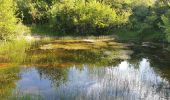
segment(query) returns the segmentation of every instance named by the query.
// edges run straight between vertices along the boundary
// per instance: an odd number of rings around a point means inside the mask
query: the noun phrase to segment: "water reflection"
[[[56,100],[96,100],[138,100],[170,100],[170,67],[169,52],[165,52],[163,49],[159,49],[153,50],[150,48],[135,47],[130,49],[128,45],[116,43],[112,40],[100,40],[90,41],[85,40],[81,41],[75,40],[69,40],[65,41],[61,40],[57,40],[46,45],[42,44],[27,50],[27,55],[22,59],[23,63],[19,65],[15,68],[8,68],[5,64],[5,66],[0,65],[3,68],[7,67],[7,70],[0,70],[0,97],[5,100],[8,99],[33,99]]]
[[[20,69],[17,67],[8,67],[10,68],[1,69],[0,72],[0,98],[1,100],[5,100],[9,99],[9,96],[10,98],[13,94],[13,90],[16,88],[16,84],[15,83],[20,79],[19,72],[20,74]]]
[[[122,62],[116,66],[97,67],[93,66],[94,67],[90,67],[84,64],[82,68],[74,66],[69,68],[53,68],[51,69],[38,67],[38,68],[33,67],[24,69],[21,73],[21,80],[17,82],[17,87],[16,91],[20,94],[25,95],[29,94],[40,95],[41,98],[50,100],[55,99],[59,100],[63,99],[68,100],[105,100],[112,100],[116,99],[120,100],[124,99],[135,100],[145,99],[146,100],[166,100],[170,99],[170,85],[169,81],[165,78],[161,77],[161,72],[155,68],[150,66],[150,61],[144,58],[136,64],[137,63],[131,63],[127,61]]]

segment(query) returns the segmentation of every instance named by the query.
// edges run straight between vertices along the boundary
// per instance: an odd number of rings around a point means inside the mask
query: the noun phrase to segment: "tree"
[[[18,20],[15,15],[16,8],[16,4],[15,4],[14,0],[0,0],[0,40],[4,40],[5,41],[10,40],[19,33],[16,32],[16,25],[18,21]]]
[[[169,43],[170,41],[170,22],[169,18],[164,15],[161,16],[163,17],[161,17],[164,25],[161,27],[163,27],[166,34],[166,38]]]
[[[22,18],[23,22],[26,24],[33,24],[31,23],[39,24],[39,23],[41,24],[48,23],[49,20],[48,15],[49,15],[48,10],[50,9],[50,5],[51,5],[53,0],[52,1],[46,0],[17,0],[17,4],[19,9],[18,10],[19,16],[17,17]]]
[[[78,33],[89,34],[87,33],[95,34],[99,34],[104,32],[106,33],[109,27],[110,28],[119,25],[127,23],[130,15],[131,14],[130,11],[121,11],[111,8],[111,6],[107,4],[99,2],[95,0],[86,1],[82,0],[66,0],[62,2],[58,2],[54,4],[51,10],[51,14],[53,19],[52,22],[53,25],[56,30],[65,33]]]

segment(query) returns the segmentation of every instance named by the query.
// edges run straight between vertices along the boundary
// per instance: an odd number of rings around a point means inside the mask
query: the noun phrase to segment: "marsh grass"
[[[3,63],[13,62],[18,63],[23,61],[25,56],[26,56],[26,52],[25,54],[26,49],[30,46],[29,45],[26,41],[27,40],[21,39],[17,40],[16,40],[8,42],[1,42],[0,45],[0,62]]]

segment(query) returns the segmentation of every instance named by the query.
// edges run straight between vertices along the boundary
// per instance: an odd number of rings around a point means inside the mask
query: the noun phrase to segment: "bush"
[[[10,40],[15,36],[19,34],[16,32],[16,25],[18,20],[16,19],[15,14],[16,9],[16,5],[14,1],[15,0],[0,0],[0,40],[4,40],[5,41]]]
[[[161,16],[163,17],[161,17],[164,25],[163,28],[165,29],[166,37],[167,41],[170,42],[170,22],[169,18],[164,15]]]
[[[39,24],[43,24],[48,22],[49,20],[48,15],[48,11],[50,4],[48,4],[49,2],[45,0],[15,0],[17,1],[18,11],[19,15],[17,16],[22,19],[25,24],[34,24],[32,23]]]
[[[91,34],[95,34],[108,33],[106,32],[110,30],[109,29],[114,27],[128,22],[128,18],[130,15],[130,13],[126,11],[125,12],[121,12],[117,10],[111,8],[111,6],[103,3],[98,2],[94,0],[92,0],[88,2],[82,2],[85,0],[74,1],[76,0],[66,0],[62,2],[58,2],[53,5],[51,11],[52,19],[51,21],[53,26],[56,31],[59,31],[63,33],[68,33],[66,34],[72,33]]]

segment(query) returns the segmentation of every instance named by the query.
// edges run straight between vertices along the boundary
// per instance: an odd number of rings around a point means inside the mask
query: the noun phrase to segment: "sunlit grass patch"
[[[63,44],[57,43],[55,44],[50,44],[44,45],[41,47],[39,48],[44,49],[60,49],[73,50],[77,50],[88,49],[91,47],[89,45],[80,43],[69,43]]]
[[[10,62],[16,62],[14,63],[21,62],[23,59],[24,61],[24,58],[26,54],[25,52],[26,50],[29,46],[28,46],[29,44],[23,39],[19,40],[16,40],[8,42],[1,42],[0,45],[0,62],[5,62],[3,63]]]
[[[115,49],[115,47],[119,48],[117,47],[122,47],[123,45],[119,43],[114,42],[113,39],[109,38],[105,38],[101,39],[102,38],[98,39],[71,39],[67,40],[63,39],[56,40],[52,42],[48,43],[50,44],[43,45],[39,48],[42,49],[59,49],[74,50],[79,50],[92,49],[96,48],[94,49],[105,48],[112,47],[112,45]]]

